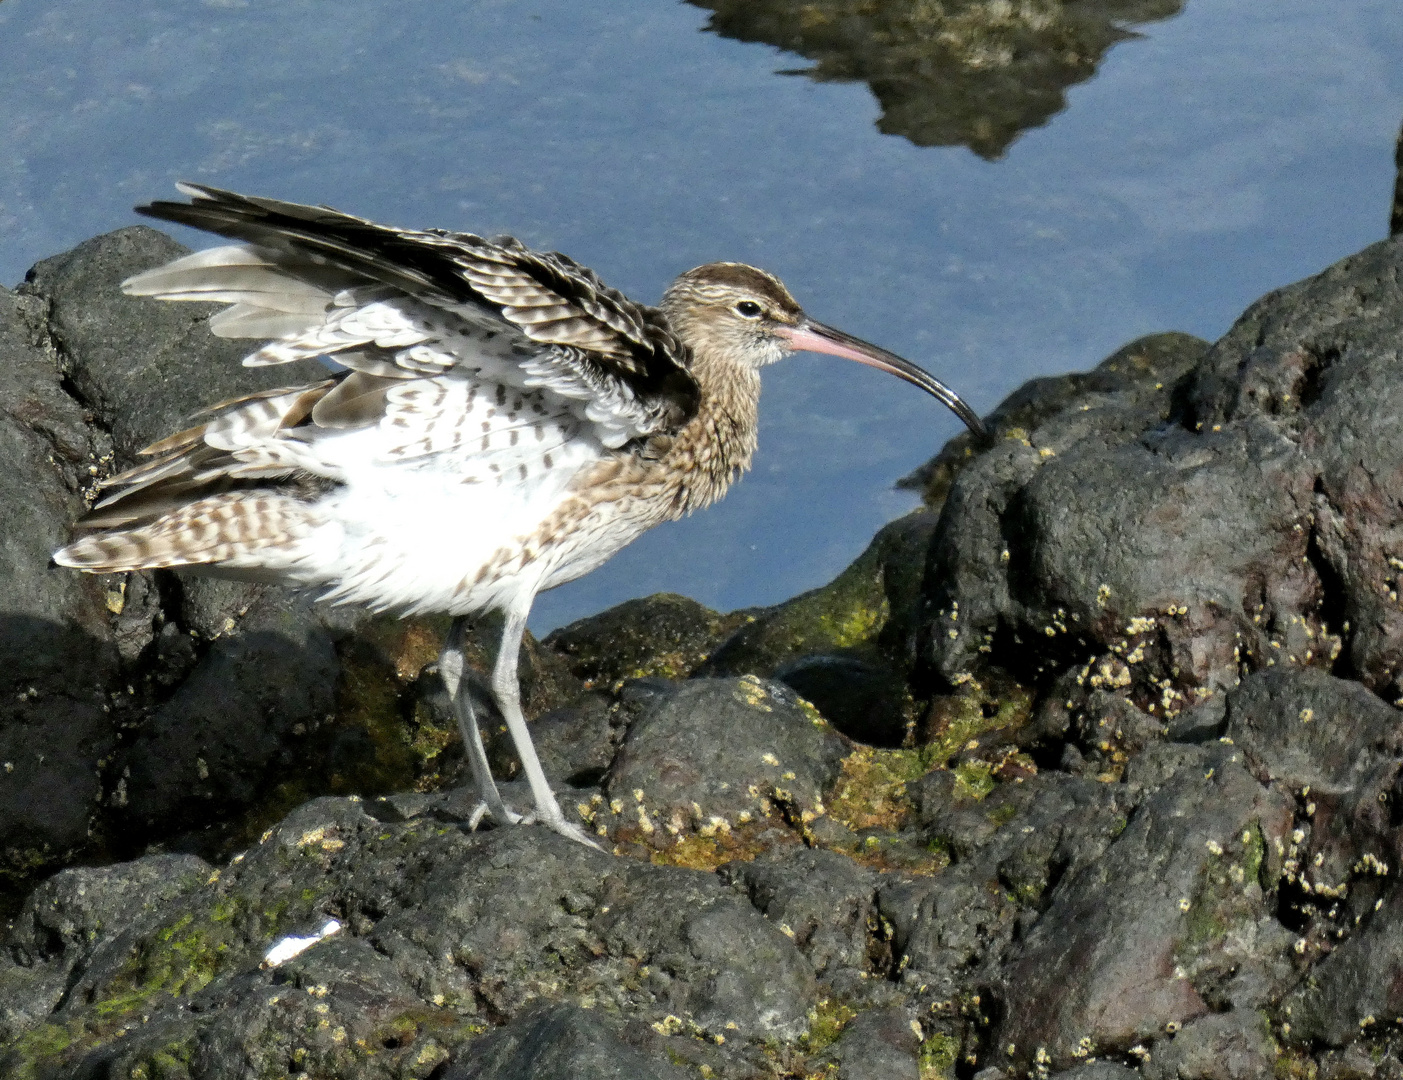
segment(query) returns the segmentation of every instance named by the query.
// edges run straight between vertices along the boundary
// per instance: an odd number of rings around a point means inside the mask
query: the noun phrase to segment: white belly
[[[350,432],[341,438],[322,441],[317,448],[329,474],[342,476],[344,483],[311,508],[312,529],[295,545],[281,553],[260,552],[259,563],[303,585],[324,589],[323,599],[406,613],[441,612],[456,615],[522,604],[542,588],[581,575],[606,560],[647,527],[608,529],[589,519],[584,532],[547,547],[539,542],[542,525],[574,497],[571,488],[577,474],[599,459],[600,447],[585,443],[556,453],[553,467],[523,481],[517,476],[480,479],[481,468],[440,456],[388,463],[379,457],[377,432]]]

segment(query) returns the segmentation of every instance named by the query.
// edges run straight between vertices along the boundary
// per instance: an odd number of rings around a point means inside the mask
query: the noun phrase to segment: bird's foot
[[[522,824],[523,816],[507,808],[503,805],[494,809],[485,799],[476,804],[466,820],[466,824],[469,831],[477,831],[484,819],[490,815],[496,823],[506,825]]]
[[[557,804],[546,809],[534,806],[522,813],[512,809],[503,800],[496,809],[485,799],[479,798],[463,821],[468,831],[477,831],[489,818],[494,826],[517,825],[542,825],[563,836],[589,847],[602,851],[606,850],[590,832],[580,825],[565,819]],[[518,805],[525,801],[514,796],[525,796],[527,791],[514,789],[526,787],[517,781],[499,783],[502,793]]]
[[[580,825],[564,820],[563,817],[550,818],[532,811],[522,818],[522,824],[541,824],[565,837],[601,852],[606,850],[593,836]]]

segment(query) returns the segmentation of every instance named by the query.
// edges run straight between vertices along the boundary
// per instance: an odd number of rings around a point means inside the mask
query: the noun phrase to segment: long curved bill
[[[978,440],[986,441],[989,434],[977,414],[951,389],[920,367],[890,352],[834,328],[810,319],[806,319],[797,326],[780,329],[794,349],[836,355],[893,374],[921,388],[943,403],[961,419]]]

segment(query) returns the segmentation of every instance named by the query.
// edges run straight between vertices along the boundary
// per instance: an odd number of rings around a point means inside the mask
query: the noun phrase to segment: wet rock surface
[[[772,608],[721,614],[674,595],[636,600],[523,646],[523,692],[546,770],[601,852],[533,826],[468,831],[475,800],[434,666],[445,620],[388,620],[324,610],[282,592],[159,573],[93,579],[46,566],[98,480],[208,394],[193,372],[232,367],[193,315],[149,323],[140,300],[83,298],[174,252],[159,233],[125,229],[42,265],[23,287],[0,295],[0,434],[17,464],[0,481],[9,590],[0,626],[0,827],[10,917],[0,949],[0,1074],[33,1077],[716,1077],[1203,1078],[1403,1076],[1403,754],[1399,528],[1403,242],[1383,243],[1261,301],[1216,345],[1174,333],[1134,341],[1091,372],[1029,383],[993,413],[994,446],[956,439],[911,479],[928,508],[888,526],[834,583]],[[492,664],[497,624],[484,618],[467,649],[493,764],[511,801],[525,793],[481,676]]]

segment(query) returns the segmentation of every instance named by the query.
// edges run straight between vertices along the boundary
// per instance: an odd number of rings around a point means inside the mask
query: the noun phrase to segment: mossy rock
[[[832,582],[777,606],[749,613],[748,620],[706,660],[694,674],[705,675],[753,674],[770,677],[784,664],[810,654],[845,654],[885,663],[904,674],[909,668],[911,634],[924,576],[925,554],[937,517],[927,512],[917,512],[886,525],[876,536],[865,551]]]
[[[712,650],[751,617],[744,610],[724,616],[687,597],[668,592],[626,602],[552,632],[542,641],[543,651],[563,660],[572,675],[590,688],[610,689],[625,680],[648,677],[685,678],[706,660]]]

